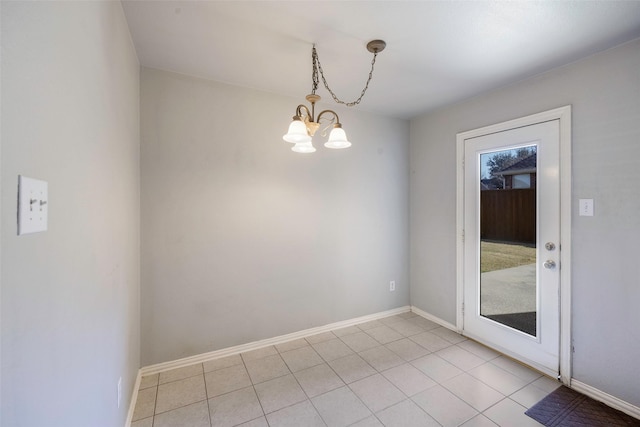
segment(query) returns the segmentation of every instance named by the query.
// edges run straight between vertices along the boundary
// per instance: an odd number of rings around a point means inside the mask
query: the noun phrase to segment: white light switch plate
[[[594,216],[594,203],[593,199],[579,199],[579,216]]]
[[[18,235],[39,232],[47,230],[48,214],[48,182],[22,176],[18,176]]]

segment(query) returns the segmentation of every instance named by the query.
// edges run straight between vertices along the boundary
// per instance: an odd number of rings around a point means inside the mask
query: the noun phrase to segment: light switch
[[[579,199],[579,215],[582,216],[594,216],[594,203],[593,199]]]
[[[18,176],[18,235],[39,232],[47,230],[48,210],[48,182],[22,176]]]

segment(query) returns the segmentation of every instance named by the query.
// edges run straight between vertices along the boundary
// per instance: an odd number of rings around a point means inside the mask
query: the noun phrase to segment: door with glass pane
[[[560,208],[559,163],[559,119],[464,140],[464,282],[463,329],[465,334],[519,359],[551,375],[557,375],[559,364],[559,286]]]

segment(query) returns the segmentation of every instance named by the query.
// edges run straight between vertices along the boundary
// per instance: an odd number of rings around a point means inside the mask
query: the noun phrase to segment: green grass
[[[502,243],[483,241],[481,243],[481,273],[492,271],[521,266],[522,265],[531,264],[536,262],[536,248],[530,245],[510,243]]]

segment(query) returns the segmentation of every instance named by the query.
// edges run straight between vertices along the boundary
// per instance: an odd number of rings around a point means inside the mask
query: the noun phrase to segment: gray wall
[[[640,161],[640,39],[569,65],[433,113],[412,120],[410,141],[410,275],[412,304],[451,323],[456,321],[456,158],[456,133],[570,104],[573,108],[573,158],[572,299],[573,340],[575,346],[573,374],[576,379],[640,407],[640,377],[637,370],[640,357],[640,311],[637,306],[640,299]],[[577,201],[581,198],[594,198],[595,217],[577,216]]]
[[[3,426],[123,426],[139,364],[139,68],[120,2],[2,2],[2,291],[2,397],[1,418]],[[18,173],[49,182],[49,230],[43,233],[16,236],[16,198]],[[117,409],[117,385],[119,377],[123,377],[123,405]]]
[[[306,329],[402,306],[409,303],[408,274],[408,122],[341,109],[340,118],[354,147],[346,150],[331,150],[322,146],[316,136],[317,153],[306,155],[293,153],[282,139],[297,105],[305,98],[293,99],[145,68],[141,76],[142,214],[142,365],[157,363]],[[389,293],[389,280],[396,280],[397,291]]]

